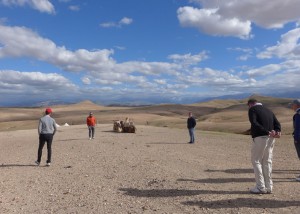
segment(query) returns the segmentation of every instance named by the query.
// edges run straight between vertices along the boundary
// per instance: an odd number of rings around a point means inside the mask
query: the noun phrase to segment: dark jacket
[[[194,117],[189,117],[187,120],[187,128],[190,129],[195,127],[196,125],[196,121]]]
[[[273,112],[270,110],[261,105],[255,105],[250,108],[248,112],[249,120],[251,124],[251,132],[252,138],[258,137],[261,136],[267,136],[269,135],[269,131],[275,130],[276,131],[280,131],[281,133],[281,126],[279,122]]]
[[[294,141],[299,142],[300,142],[300,109],[298,109],[294,115],[293,118],[293,123],[294,131],[293,133]]]

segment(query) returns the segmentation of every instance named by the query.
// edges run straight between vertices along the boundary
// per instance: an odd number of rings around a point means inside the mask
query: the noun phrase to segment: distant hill
[[[242,99],[219,99],[191,104],[165,104],[146,106],[125,106],[103,106],[87,100],[75,104],[59,105],[50,106],[54,111],[53,116],[58,124],[63,124],[67,123],[70,125],[85,124],[85,120],[91,110],[96,117],[99,123],[112,124],[114,120],[123,120],[127,117],[131,118],[138,127],[139,124],[144,125],[148,125],[162,127],[181,128],[185,129],[188,112],[192,112],[197,120],[197,129],[201,130],[212,131],[236,133],[245,134],[250,127],[248,119],[248,107],[246,104],[249,97]],[[38,119],[43,115],[44,107],[27,108],[0,108],[0,130],[29,129],[36,128]],[[292,130],[292,119],[293,111],[287,107],[292,99],[286,98],[281,98],[258,95],[251,95],[264,105],[273,110],[283,127],[283,134],[291,134]]]
[[[193,96],[192,97],[186,96],[188,97],[183,97],[177,102],[173,100],[164,98],[159,96],[152,99],[147,99],[142,97],[141,99],[137,100],[133,98],[124,100],[121,98],[116,102],[111,103],[105,102],[101,102],[98,100],[90,100],[95,104],[104,106],[113,107],[131,107],[148,106],[157,105],[162,103],[177,104],[186,104],[184,105],[202,103],[208,102],[214,100],[245,100],[249,98],[253,94],[247,93],[241,93],[239,94],[234,94],[215,97],[203,97],[201,98]],[[80,103],[86,101],[74,100],[57,100],[59,99],[53,100],[33,101],[30,99],[21,101],[15,100],[8,103],[0,103],[0,107],[41,107],[63,105],[67,105]],[[300,98],[300,91],[296,91],[288,92],[281,93],[275,90],[274,93],[266,94],[260,96],[276,98],[286,98],[291,99]]]

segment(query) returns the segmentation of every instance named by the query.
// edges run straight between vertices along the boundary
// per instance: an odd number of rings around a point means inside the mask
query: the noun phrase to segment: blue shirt
[[[294,138],[295,141],[300,142],[300,107],[298,110],[297,108],[295,115],[293,117],[293,124],[294,130],[293,134]]]

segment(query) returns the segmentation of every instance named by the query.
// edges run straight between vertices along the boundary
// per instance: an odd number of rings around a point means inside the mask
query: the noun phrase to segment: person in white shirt
[[[51,108],[47,108],[45,111],[45,117],[44,115],[41,119],[40,117],[38,128],[39,140],[38,155],[37,160],[35,163],[38,165],[40,165],[42,156],[42,151],[45,144],[46,142],[47,144],[47,157],[46,166],[50,166],[51,162],[52,150],[52,144],[53,138],[56,132],[56,123],[54,119],[50,116],[52,114],[52,110]]]

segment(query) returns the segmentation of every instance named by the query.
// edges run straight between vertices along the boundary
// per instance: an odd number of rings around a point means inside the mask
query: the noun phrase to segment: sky
[[[0,0],[0,106],[24,104],[29,105],[46,101],[78,102],[88,100],[104,105],[120,103],[145,104],[172,103],[192,103],[206,98],[249,93],[267,94],[276,93],[300,92],[299,82],[300,78],[300,21],[300,0],[165,0]]]

